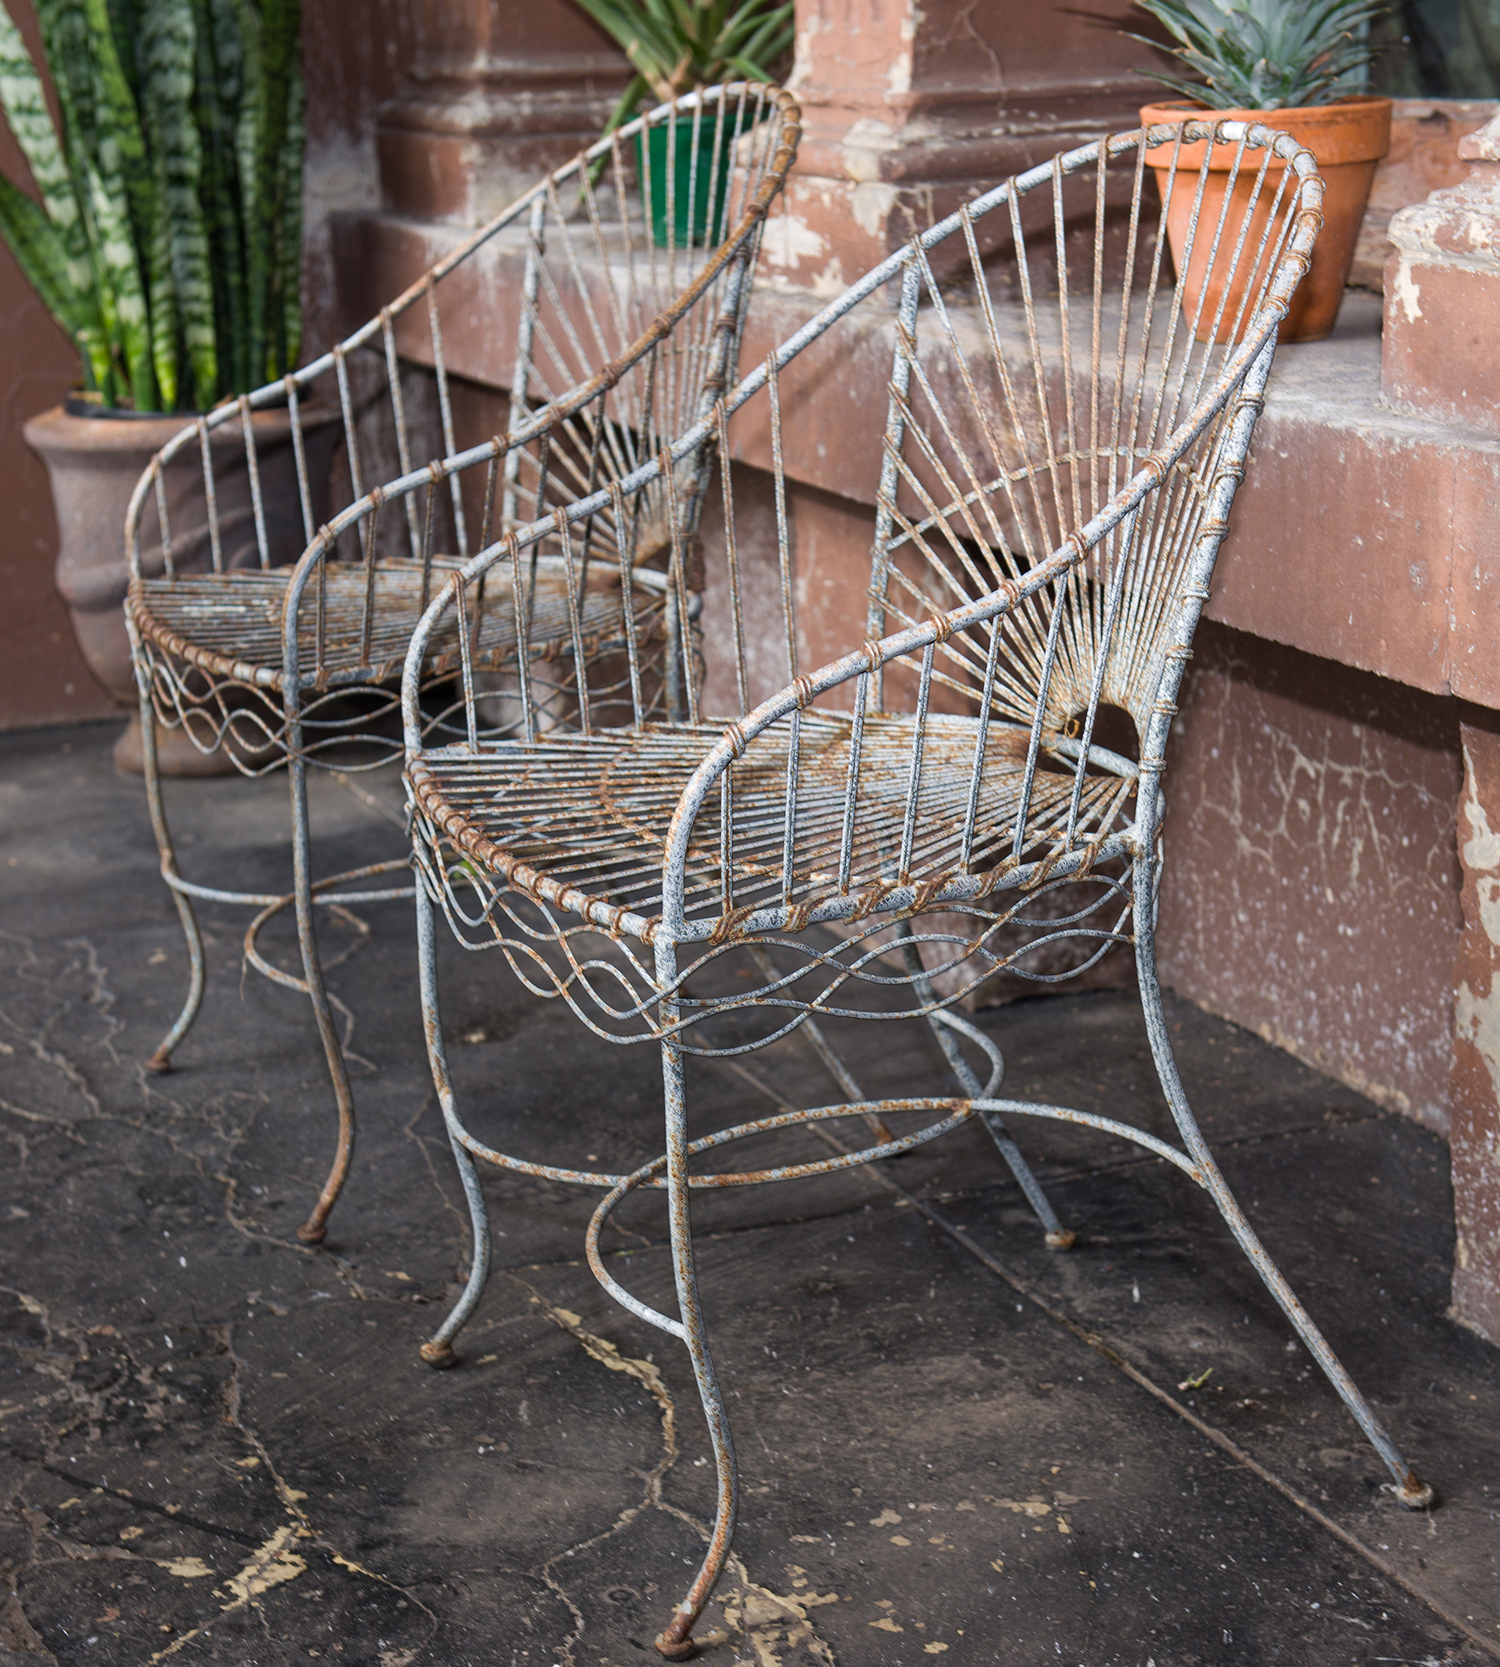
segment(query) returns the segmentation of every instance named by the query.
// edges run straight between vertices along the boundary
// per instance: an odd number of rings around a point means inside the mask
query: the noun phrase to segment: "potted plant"
[[[302,109],[298,0],[35,0],[45,58],[61,120],[53,124],[42,78],[8,12],[0,4],[0,106],[28,163],[40,202],[0,174],[0,233],[42,301],[79,348],[80,386],[63,406],[29,421],[24,435],[48,466],[61,538],[55,574],[90,669],[119,704],[137,701],[121,607],[128,579],[122,531],[130,492],[150,457],[192,414],[282,375],[296,363],[300,340]],[[288,418],[272,409],[254,418],[266,499],[295,490]],[[250,511],[244,444],[230,426],[214,444],[220,509],[227,522]]]
[[[1362,92],[1359,75],[1378,50],[1368,43],[1368,24],[1387,9],[1373,0],[1136,0],[1136,4],[1164,26],[1177,45],[1165,49],[1198,79],[1162,72],[1144,72],[1184,96],[1186,101],[1149,104],[1140,110],[1143,125],[1177,124],[1192,117],[1248,119],[1289,133],[1316,155],[1326,186],[1324,227],[1315,246],[1311,270],[1301,284],[1280,333],[1282,340],[1306,341],[1324,338],[1333,328],[1376,167],[1390,146],[1392,100]],[[1177,166],[1194,172],[1167,204],[1168,236],[1178,268],[1205,141],[1180,147]],[[1236,146],[1214,145],[1207,167],[1220,177],[1216,201],[1211,184],[1199,214],[1217,215]],[[1166,194],[1175,145],[1159,145],[1147,153],[1160,187]],[[1241,175],[1235,190],[1248,200],[1252,179]],[[1217,297],[1204,310],[1207,319],[1217,306]],[[1235,309],[1225,308],[1226,330]],[[1197,279],[1186,274],[1190,292]]]
[[[696,88],[730,78],[771,83],[773,68],[793,44],[794,0],[577,0],[580,7],[620,45],[635,72],[606,125],[606,134],[627,122],[648,98],[667,103]],[[706,113],[700,124],[685,121],[650,130],[643,157],[638,140],[638,164],[646,172],[654,243],[684,246],[716,242],[721,235],[725,185],[737,135]],[[670,236],[666,218],[669,194],[674,199]]]

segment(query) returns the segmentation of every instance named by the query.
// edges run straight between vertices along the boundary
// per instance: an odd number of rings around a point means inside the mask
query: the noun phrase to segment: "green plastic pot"
[[[737,138],[753,126],[761,113],[753,108],[730,108],[721,115],[718,107],[708,107],[695,122],[691,110],[637,135],[637,159],[649,197],[651,238],[656,247],[709,247],[718,243],[724,235],[730,172]],[[668,227],[669,202],[672,210],[670,238]]]

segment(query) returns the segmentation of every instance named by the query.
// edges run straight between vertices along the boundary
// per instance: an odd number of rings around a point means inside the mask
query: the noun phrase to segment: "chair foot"
[[[297,1229],[296,1238],[302,1243],[310,1245],[320,1244],[325,1240],[327,1231],[326,1221],[316,1216]]]
[[[170,1072],[173,1068],[171,1056],[164,1048],[160,1048],[145,1062],[145,1068],[155,1074],[165,1074]]]
[[[1053,1231],[1048,1231],[1045,1235],[1045,1243],[1047,1248],[1054,1250],[1066,1250],[1072,1248],[1076,1241],[1076,1235],[1074,1231],[1063,1228]]]
[[[419,1352],[423,1360],[434,1369],[449,1369],[459,1364],[459,1358],[448,1341],[429,1341],[421,1345]]]
[[[1410,1510],[1421,1510],[1431,1508],[1436,1502],[1436,1493],[1432,1485],[1423,1483],[1414,1472],[1408,1472],[1405,1483],[1398,1488],[1393,1487],[1398,1503]]]
[[[696,1617],[679,1613],[654,1641],[656,1650],[665,1660],[680,1661],[691,1659],[697,1655],[698,1647],[690,1632]]]

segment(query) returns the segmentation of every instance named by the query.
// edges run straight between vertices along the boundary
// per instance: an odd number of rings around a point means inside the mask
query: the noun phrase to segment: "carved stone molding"
[[[1458,142],[1458,156],[1469,165],[1469,176],[1462,183],[1432,192],[1425,201],[1402,210],[1391,219],[1389,237],[1395,249],[1386,265],[1382,374],[1382,395],[1391,406],[1490,433],[1500,433],[1500,120],[1500,116]]]

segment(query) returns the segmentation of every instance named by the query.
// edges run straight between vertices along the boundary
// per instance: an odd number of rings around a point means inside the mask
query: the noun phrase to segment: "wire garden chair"
[[[312,877],[306,769],[371,770],[399,756],[397,679],[413,627],[437,587],[500,529],[533,520],[552,503],[586,501],[684,431],[733,379],[763,221],[795,154],[800,120],[796,102],[774,86],[738,83],[701,89],[631,122],[557,170],[423,274],[396,300],[313,364],[185,426],[137,483],[126,526],[132,577],[126,605],[141,706],[146,786],[165,879],[176,900],[192,963],[188,1000],[150,1063],[165,1071],[200,1008],[205,969],[194,899],[244,905],[256,911],[244,939],[245,960],[265,977],[310,997],[337,1103],[339,1131],[333,1167],[298,1238],[318,1243],[349,1167],[355,1122],[349,1074],[319,959],[313,911],[410,896],[387,877],[409,865],[404,855],[336,876]],[[646,560],[626,589],[597,578],[582,617],[571,619],[568,587],[558,563],[532,563],[523,621],[496,580],[470,647],[488,689],[481,728],[499,735],[517,724],[514,662],[537,664],[521,678],[541,699],[526,724],[560,721],[575,702],[585,660],[597,659],[601,694],[619,657],[622,617],[644,645],[645,674],[669,710],[680,698],[651,667],[669,662],[662,562]],[[287,768],[292,801],[294,882],[289,894],[259,894],[184,878],[167,824],[157,759],[156,725],[179,728],[205,753],[223,749],[246,775]],[[385,518],[368,482],[457,451],[463,353],[496,334],[514,341],[506,431],[490,441],[480,488],[469,496],[435,470]],[[455,736],[457,646],[431,636],[419,682],[425,735]],[[702,489],[701,466],[689,458],[631,502],[645,539],[665,548],[668,499],[688,518]],[[300,977],[274,966],[256,944],[268,921],[294,906],[302,959]],[[375,506],[355,527],[347,513],[326,522],[329,498]],[[316,467],[336,443],[342,452],[331,486]],[[664,178],[643,159],[664,152]]]
[[[677,1660],[728,1556],[738,1504],[737,1466],[695,1274],[691,1193],[829,1173],[910,1150],[978,1118],[1049,1117],[1138,1143],[1201,1186],[1383,1460],[1405,1505],[1432,1500],[1253,1232],[1204,1142],[1180,1080],[1163,1015],[1154,948],[1165,749],[1175,701],[1266,385],[1280,320],[1311,256],[1324,190],[1311,153],[1257,123],[1192,123],[1113,136],[1053,159],[985,193],[875,268],[788,340],[670,449],[678,463],[705,448],[770,463],[775,540],[735,503],[736,472],[721,468],[714,516],[703,521],[705,641],[725,644],[724,663],[685,664],[687,723],[666,725],[642,704],[627,727],[596,724],[583,698],[572,726],[501,741],[428,738],[419,699],[423,665],[440,633],[459,631],[474,592],[542,547],[575,546],[610,513],[611,561],[631,566],[629,503],[669,458],[508,536],[463,567],[417,626],[405,668],[403,703],[425,1021],[431,1065],[473,1217],[474,1264],[464,1296],[428,1351],[444,1349],[484,1283],[488,1225],[473,1160],[605,1190],[586,1237],[593,1273],[623,1307],[687,1345],[713,1441],[718,1509],[699,1572],[656,1644]],[[683,1062],[763,1045],[822,1015],[888,1019],[898,990],[911,1017],[944,1016],[967,988],[1065,937],[1085,965],[1115,943],[1133,949],[1151,1049],[1178,1141],[1084,1110],[1000,1097],[998,1053],[983,1084],[957,1049],[966,1026],[946,1029],[960,1094],[822,1105],[688,1138]],[[492,1150],[461,1121],[443,1043],[434,954],[436,910],[468,949],[497,950],[536,994],[564,1001],[597,1036],[661,1047],[666,1150],[622,1175],[548,1167]],[[811,437],[798,427],[801,388],[839,384],[827,368],[875,343],[891,355],[888,409],[840,414],[880,471],[862,645],[813,671],[801,670],[795,542],[783,460]],[[663,1313],[625,1289],[606,1265],[600,1235],[621,1202],[643,1188],[666,1190],[678,1311]],[[775,1167],[725,1169],[721,1148],[773,1131],[817,1130],[857,1113],[917,1124],[860,1149],[804,1143]],[[1148,153],[1195,202],[1177,270],[1210,274],[1195,290],[1170,283],[1164,216],[1144,184]],[[745,615],[778,605],[786,685],[757,703]],[[1030,903],[1067,884],[1093,899],[1018,942]],[[1225,192],[1211,196],[1208,169],[1186,147],[1207,139],[1230,164]],[[680,585],[689,529],[674,538],[673,585]],[[733,956],[757,969],[748,980],[724,975]]]

